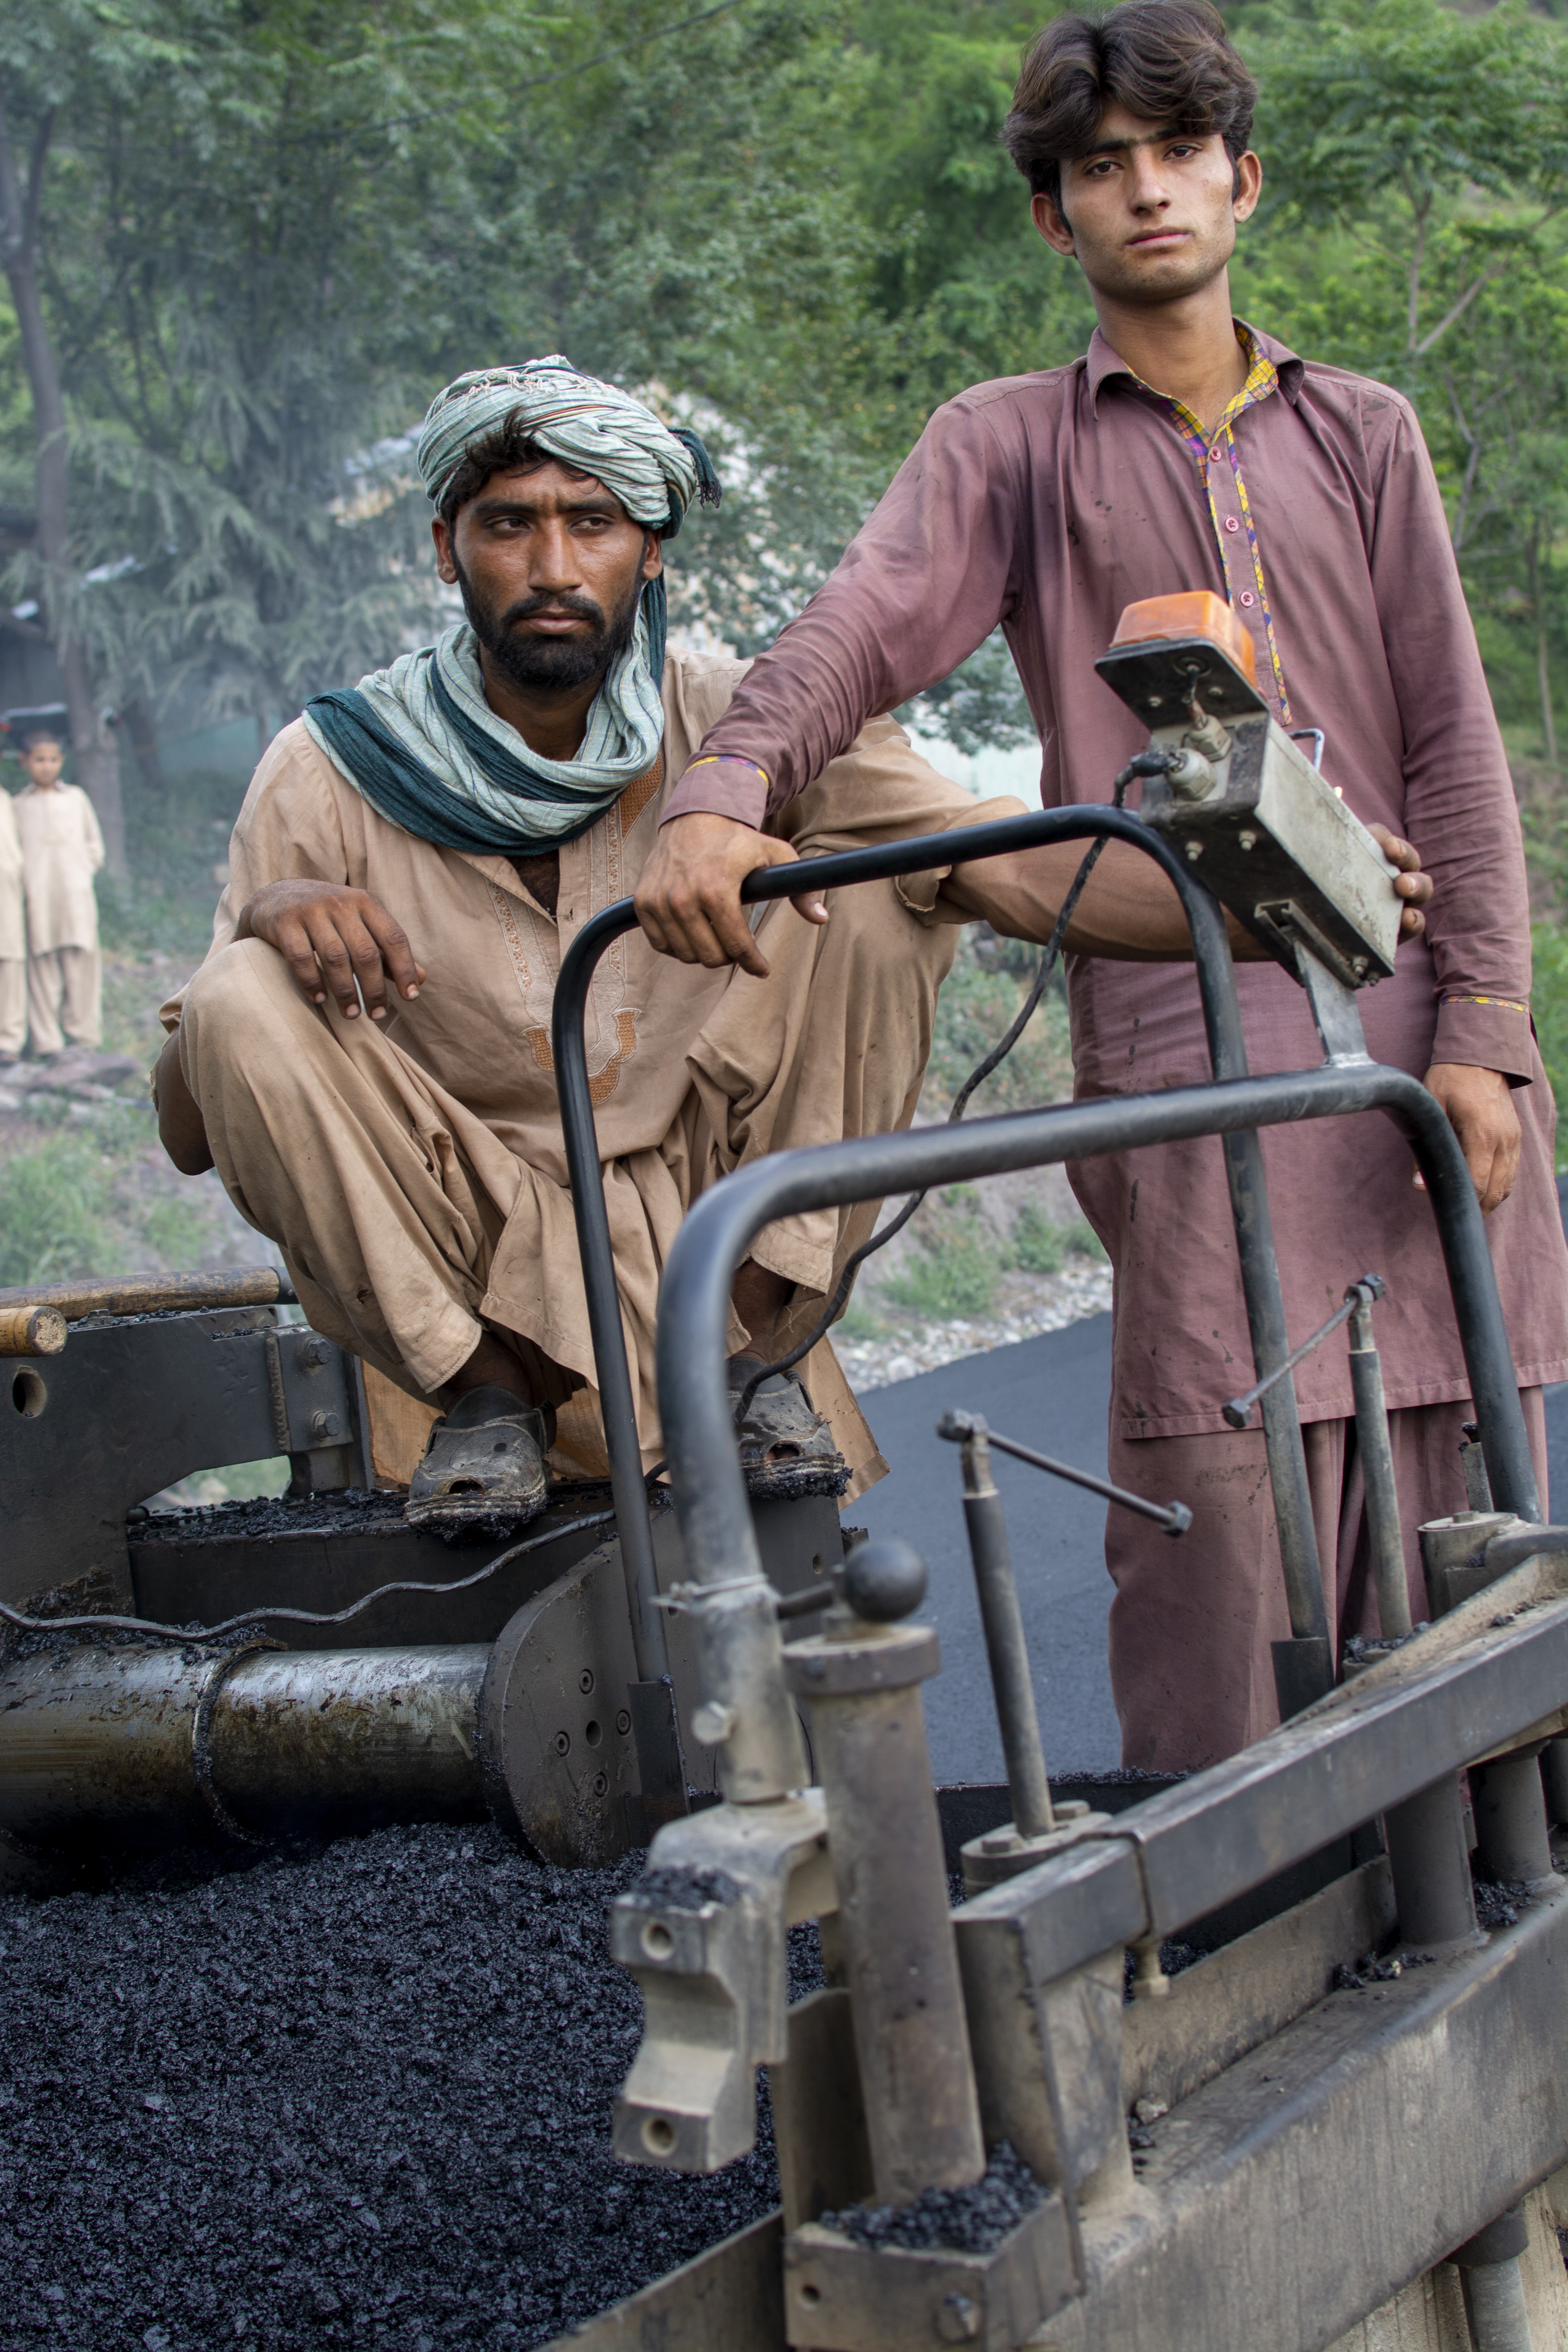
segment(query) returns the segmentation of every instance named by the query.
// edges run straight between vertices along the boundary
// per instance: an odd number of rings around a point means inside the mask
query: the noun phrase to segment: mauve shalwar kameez
[[[1410,406],[1397,393],[1256,339],[1279,371],[1279,390],[1245,411],[1203,466],[1170,414],[1099,336],[1072,366],[974,387],[940,409],[830,581],[749,673],[702,750],[759,762],[776,809],[843,749],[868,713],[896,707],[951,670],[1001,624],[1040,732],[1044,804],[1108,799],[1112,777],[1145,740],[1138,721],[1093,672],[1127,604],[1203,586],[1225,593],[1254,635],[1258,682],[1290,726],[1325,730],[1324,770],[1354,811],[1412,840],[1436,884],[1425,940],[1400,949],[1396,974],[1361,1000],[1373,1055],[1422,1076],[1435,1060],[1482,1066],[1510,1078],[1524,1135],[1518,1184],[1488,1227],[1522,1390],[1568,1373],[1568,1263],[1554,1188],[1554,1110],[1531,1028],[1528,905],[1517,809],[1431,467]],[[1115,1263],[1111,1475],[1152,1496],[1184,1495],[1198,1516],[1181,1546],[1110,1513],[1111,1670],[1129,1762],[1195,1766],[1256,1738],[1274,1718],[1268,1642],[1288,1631],[1259,1437],[1226,1433],[1219,1408],[1252,1374],[1218,1140],[1205,1139],[1076,1165],[1071,1181]],[[1373,1115],[1263,1136],[1289,1331],[1305,1337],[1363,1270],[1389,1283],[1376,1318],[1407,1523],[1465,1505],[1455,1445],[1469,1392],[1430,1210],[1393,1125]],[[1195,981],[1190,970],[1078,957],[1069,970],[1078,1095],[1189,1084],[1208,1075]],[[1345,1342],[1337,1336],[1297,1372],[1331,1621],[1347,1633],[1370,1622]],[[1246,964],[1237,973],[1252,1068],[1313,1066],[1321,1056],[1302,992],[1274,964]],[[948,898],[1038,936],[1039,902],[1018,859],[965,871]],[[664,815],[712,807],[756,822],[763,800],[707,768],[677,789]],[[1279,665],[1272,657],[1237,467],[1255,529]],[[1525,1404],[1540,1453],[1540,1397]]]

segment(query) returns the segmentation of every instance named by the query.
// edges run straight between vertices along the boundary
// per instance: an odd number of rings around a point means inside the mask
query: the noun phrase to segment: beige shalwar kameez
[[[16,1056],[22,1052],[26,1037],[26,948],[23,886],[23,856],[12,796],[0,789],[0,1055]]]
[[[26,908],[28,1013],[34,1053],[58,1054],[67,1043],[96,1049],[101,1038],[101,982],[97,907],[92,878],[104,864],[104,843],[90,800],[79,787],[60,783],[47,788],[27,785],[14,803],[23,854]]]
[[[224,1184],[245,1216],[279,1244],[312,1322],[411,1394],[432,1395],[461,1367],[487,1326],[518,1349],[544,1400],[563,1407],[594,1364],[564,1164],[550,1039],[554,980],[564,948],[594,914],[630,892],[655,843],[666,795],[743,674],[740,663],[671,656],[666,665],[663,762],[562,854],[555,919],[528,894],[509,859],[437,848],[381,818],[295,722],[268,749],[239,813],[210,954],[180,999],[164,1008]],[[908,1125],[928,1057],[936,993],[952,959],[955,932],[916,913],[889,883],[835,894],[826,929],[773,904],[758,924],[772,976],[681,966],[629,932],[598,963],[585,1029],[609,1215],[646,1461],[660,1453],[652,1352],[660,1272],[687,1207],[716,1177],[764,1152]],[[240,908],[267,882],[309,876],[365,888],[398,918],[428,979],[383,1025],[309,1004],[272,947],[235,938]],[[933,772],[891,719],[878,719],[790,809],[777,829],[807,856],[1014,812],[1014,801],[981,804]],[[845,1256],[871,1229],[868,1205],[781,1220],[757,1240],[755,1260],[798,1286],[779,1333],[781,1351],[808,1328]],[[826,1342],[802,1370],[860,1487],[886,1469]],[[581,1403],[563,1413],[563,1439],[584,1469],[600,1467],[602,1441]],[[732,1321],[731,1351],[748,1336]]]

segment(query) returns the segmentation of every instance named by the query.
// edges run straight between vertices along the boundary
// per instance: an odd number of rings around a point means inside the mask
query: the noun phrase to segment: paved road
[[[995,1429],[1104,1475],[1110,1373],[1110,1317],[1102,1314],[1058,1332],[959,1362],[871,1393],[864,1402],[893,1475],[851,1507],[849,1517],[877,1532],[900,1535],[921,1549],[932,1572],[930,1614],[942,1634],[944,1668],[926,1692],[933,1764],[939,1782],[1004,1778],[963,1520],[958,1449],[935,1439],[935,1423],[949,1406],[980,1411]],[[1049,1769],[1103,1769],[1119,1762],[1119,1739],[1106,1667],[1106,1618],[1110,1594],[1102,1552],[1103,1506],[1091,1496],[997,1455],[997,1484],[1005,1502]],[[1561,1516],[1568,1516],[1568,1383],[1547,1391],[1552,1482]]]
[[[1101,1314],[1054,1333],[962,1361],[874,1392],[863,1402],[893,1475],[850,1507],[848,1517],[878,1533],[898,1534],[921,1549],[932,1573],[930,1614],[942,1636],[944,1668],[925,1693],[937,1780],[999,1780],[1004,1775],[963,1524],[959,1449],[934,1437],[936,1421],[950,1406],[981,1412],[995,1429],[1104,1475],[1111,1318]],[[1100,1769],[1119,1763],[1120,1747],[1105,1660],[1105,1623],[1110,1591],[1102,1553],[1103,1505],[1091,1496],[997,1454],[997,1486],[1005,1498],[1049,1769]]]

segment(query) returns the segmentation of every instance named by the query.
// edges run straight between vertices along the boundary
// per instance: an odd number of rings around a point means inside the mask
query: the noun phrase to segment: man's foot
[[[550,1416],[497,1385],[471,1389],[432,1429],[425,1454],[412,1480],[404,1516],[411,1525],[442,1532],[504,1530],[529,1522],[544,1509],[548,1494],[544,1458],[553,1439]]]
[[[848,1484],[849,1473],[825,1420],[816,1413],[798,1372],[770,1373],[753,1394],[739,1431],[742,1467],[749,1493],[755,1498],[788,1498],[820,1494],[837,1496]],[[733,1404],[763,1366],[760,1358],[745,1354],[730,1360],[727,1369],[729,1390]]]

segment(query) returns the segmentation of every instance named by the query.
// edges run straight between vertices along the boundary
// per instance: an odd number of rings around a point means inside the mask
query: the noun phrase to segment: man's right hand
[[[760,866],[800,861],[790,844],[717,814],[696,812],[667,821],[635,890],[635,908],[646,936],[656,950],[683,962],[718,969],[730,962],[763,980],[771,970],[754,939],[739,891],[746,877]],[[791,901],[795,912],[815,924],[826,924],[829,913],[819,891],[806,891]]]
[[[400,925],[372,894],[345,886],[303,878],[266,885],[248,900],[240,914],[237,937],[258,939],[279,950],[301,990],[313,1004],[325,1004],[331,995],[346,1019],[358,1018],[361,994],[373,1021],[386,1019],[388,984],[405,1000],[414,1000],[426,976]]]

